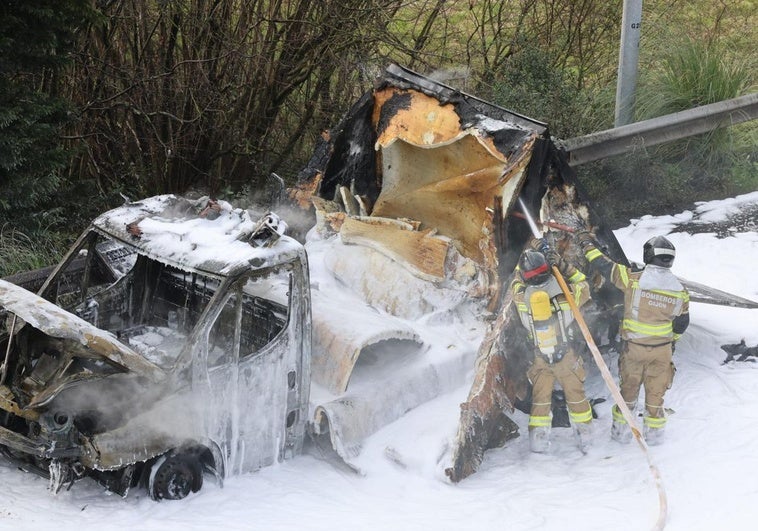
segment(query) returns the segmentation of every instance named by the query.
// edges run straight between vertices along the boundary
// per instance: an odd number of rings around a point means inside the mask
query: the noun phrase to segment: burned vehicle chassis
[[[307,262],[301,245],[282,235],[272,223],[255,224],[245,211],[230,208],[211,217],[201,215],[204,205],[172,196],[161,196],[108,212],[96,220],[47,279],[36,296],[8,282],[0,281],[0,349],[3,361],[0,376],[0,452],[20,466],[48,478],[54,492],[87,476],[125,497],[131,487],[145,486],[153,499],[179,499],[200,489],[206,471],[219,481],[232,471],[251,471],[301,451],[307,414],[310,335]],[[165,232],[184,230],[188,227],[210,232],[186,246],[186,232],[166,243]],[[276,416],[262,414],[270,407],[281,412]],[[222,250],[234,257],[224,260]]]

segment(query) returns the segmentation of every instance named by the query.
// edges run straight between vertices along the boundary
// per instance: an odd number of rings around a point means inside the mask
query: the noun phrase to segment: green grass
[[[6,224],[0,230],[0,278],[18,273],[36,269],[57,263],[61,256],[60,249],[63,245],[55,233],[39,233],[32,235],[28,235]]]
[[[753,70],[750,63],[750,54],[741,54],[727,48],[687,38],[681,44],[671,47],[669,53],[662,57],[659,67],[643,78],[637,100],[637,111],[638,119],[652,118],[734,98],[750,92],[755,82]],[[736,150],[745,144],[745,138],[738,138],[732,128],[722,128],[709,133],[674,143],[664,148],[670,158],[682,158],[686,152],[697,151],[704,160]]]

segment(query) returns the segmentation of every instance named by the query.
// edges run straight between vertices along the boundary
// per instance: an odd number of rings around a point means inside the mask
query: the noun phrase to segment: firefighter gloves
[[[582,230],[577,232],[575,236],[576,242],[584,253],[587,247],[596,245],[596,241],[592,233],[587,230]]]
[[[544,254],[547,262],[551,267],[555,266],[559,266],[560,270],[561,262],[561,257],[558,252],[553,249],[549,248]]]

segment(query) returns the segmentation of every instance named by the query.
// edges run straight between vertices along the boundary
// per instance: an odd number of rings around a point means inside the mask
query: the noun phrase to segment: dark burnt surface
[[[716,222],[707,222],[700,219],[701,214],[695,213],[692,220],[681,223],[671,230],[672,233],[681,232],[685,232],[689,234],[712,233],[719,239],[727,238],[735,234],[745,232],[758,231],[758,204],[744,205],[739,211],[727,216],[726,219]]]
[[[383,80],[383,84],[404,88],[411,88],[424,93],[437,99],[442,103],[449,103],[453,104],[461,117],[461,124],[466,125],[475,123],[475,116],[482,115],[498,120],[512,123],[521,129],[542,135],[547,132],[546,124],[485,101],[428,78],[410,70],[393,64],[387,68]]]
[[[380,193],[381,175],[374,146],[378,137],[398,111],[409,108],[411,103],[411,93],[398,92],[384,103],[375,131],[372,124],[372,114],[374,110],[373,91],[388,87],[415,90],[435,98],[442,104],[451,103],[460,117],[462,129],[478,127],[491,136],[498,149],[507,157],[515,153],[535,134],[544,135],[547,130],[545,125],[446,86],[393,65],[376,84],[376,89],[366,93],[351,108],[338,125],[331,130],[327,144],[320,143],[310,161],[297,178],[300,183],[312,180],[318,175],[322,176],[318,195],[327,199],[333,199],[338,186],[353,186],[354,193],[366,197],[373,203]],[[489,118],[503,123],[482,126],[482,121]]]
[[[412,101],[412,97],[410,92],[395,92],[382,106],[377,125],[377,135],[380,136],[390,124],[392,119],[399,111],[403,110],[410,109]]]
[[[331,139],[333,147],[331,155],[324,169],[319,196],[332,200],[339,186],[349,186],[353,183],[355,194],[368,196],[373,201],[378,196],[379,190],[377,175],[376,153],[374,147],[377,136],[372,126],[373,94],[369,92],[364,95],[350,110],[343,120],[332,132]]]

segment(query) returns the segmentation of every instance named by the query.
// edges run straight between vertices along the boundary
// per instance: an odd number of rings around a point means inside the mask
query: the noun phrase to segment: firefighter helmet
[[[547,261],[544,255],[536,250],[528,249],[522,255],[519,261],[519,267],[522,277],[527,283],[535,285],[540,284],[546,281],[550,275],[550,272]]]
[[[673,264],[675,256],[675,247],[668,239],[662,236],[657,236],[648,240],[643,247],[643,259],[645,264],[649,264],[659,266],[670,268]]]

